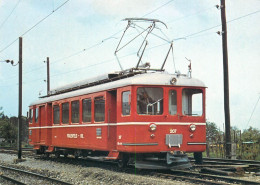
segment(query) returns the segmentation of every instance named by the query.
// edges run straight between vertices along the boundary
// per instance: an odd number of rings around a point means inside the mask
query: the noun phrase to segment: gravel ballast
[[[58,162],[54,160],[42,160],[31,158],[26,158],[25,162],[18,163],[14,163],[15,159],[17,159],[17,155],[8,154],[4,154],[0,153],[0,161],[1,165],[6,165],[30,171],[44,175],[54,178],[60,179],[60,180],[74,184],[120,184],[164,184],[168,185],[176,184],[187,185],[191,185],[191,183],[178,181],[174,181],[169,179],[163,179],[150,176],[143,176],[136,174],[131,174],[123,172],[119,170],[114,171],[114,170],[109,169],[93,165],[88,165],[88,163],[93,163],[95,162],[90,162],[86,160],[86,164],[83,165],[85,166]],[[110,164],[115,168],[115,164]],[[1,168],[0,171],[1,174]]]

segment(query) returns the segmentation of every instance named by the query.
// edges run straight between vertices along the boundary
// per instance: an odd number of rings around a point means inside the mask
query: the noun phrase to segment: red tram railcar
[[[123,73],[115,73],[69,85],[53,91],[47,96],[40,99],[32,103],[29,107],[29,139],[30,143],[38,153],[47,155],[53,153],[57,156],[72,154],[76,157],[81,156],[101,156],[105,159],[117,160],[120,166],[127,164],[133,164],[138,168],[162,169],[163,168],[182,168],[190,166],[186,153],[194,152],[197,159],[201,159],[201,154],[206,148],[205,100],[205,84],[199,80],[184,75],[176,74],[169,74],[163,71],[158,71],[140,70],[135,72]]]

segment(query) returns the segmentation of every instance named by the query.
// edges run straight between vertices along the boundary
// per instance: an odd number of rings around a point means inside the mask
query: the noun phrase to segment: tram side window
[[[96,97],[94,100],[94,116],[95,122],[101,122],[105,120],[105,102],[104,97]]]
[[[175,90],[170,90],[169,93],[169,111],[170,115],[176,115],[177,113],[177,94]]]
[[[137,113],[140,115],[161,115],[163,112],[163,89],[161,88],[152,88],[148,87],[144,88],[143,87],[137,89]]]
[[[62,123],[64,124],[68,124],[69,122],[69,103],[67,102],[68,103],[63,103],[62,106]]]
[[[38,108],[34,109],[35,111],[35,123],[38,123],[39,111],[39,109]]]
[[[183,89],[182,96],[182,112],[184,115],[193,116],[201,116],[203,113],[203,97],[202,90],[200,89]]]
[[[53,108],[53,120],[54,124],[59,124],[60,122],[60,107],[58,105],[54,105]]]
[[[125,115],[130,115],[130,107],[131,109],[130,102],[130,91],[126,91],[122,93],[122,114]]]
[[[29,109],[29,123],[32,123],[33,115],[32,109]]]
[[[72,123],[79,123],[79,101],[72,101],[71,104],[71,117]]]
[[[83,122],[91,122],[91,106],[92,102],[91,104],[91,99],[83,99],[82,102],[82,118]]]

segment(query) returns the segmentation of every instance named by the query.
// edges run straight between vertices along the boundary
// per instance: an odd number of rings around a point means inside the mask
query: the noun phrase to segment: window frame
[[[62,103],[61,104],[61,115],[62,113],[61,118],[61,123],[66,125],[70,123],[70,102],[66,101]],[[65,124],[63,118],[65,117],[62,117],[66,114],[64,114],[63,105],[66,105],[64,104],[68,104],[68,111],[67,109],[68,113],[68,120]]]
[[[95,96],[93,99],[93,104],[94,108],[93,113],[94,111],[94,117],[93,118],[95,123],[104,123],[106,120],[106,99],[104,94],[102,94]],[[102,97],[104,98],[102,99],[104,102],[104,117],[103,121],[96,121],[96,109],[95,104],[96,106],[95,101],[96,100],[94,99],[99,98]]]
[[[87,98],[82,98],[81,102],[82,106],[82,111],[81,109],[82,117],[81,115],[82,123],[91,123],[92,122],[93,114],[92,116],[93,112],[93,106],[92,108],[93,104],[93,101],[91,97],[85,97]],[[84,106],[83,101],[86,100],[90,100],[90,104],[91,102],[90,107],[90,121],[84,121]]]
[[[52,119],[53,125],[60,125],[61,123],[61,118],[60,113],[61,115],[61,109],[59,104],[54,104],[52,105],[53,117]],[[59,119],[58,123],[55,123],[54,117],[56,116],[54,116],[55,114],[54,108],[57,107],[59,108],[59,112],[58,116],[59,114]]]
[[[195,118],[196,117],[203,117],[205,113],[205,100],[204,95],[205,97],[204,89],[200,88],[192,87],[186,88],[188,87],[185,87],[181,89],[181,112],[182,116],[186,116]],[[184,114],[183,109],[183,94],[184,90],[197,90],[202,92],[200,92],[201,96],[201,114],[199,115],[192,115],[192,110],[193,112],[192,108],[193,108],[191,104],[191,112],[190,116],[189,114]],[[196,94],[200,94],[198,93],[193,93]]]
[[[134,101],[135,101],[136,114],[139,116],[163,116],[165,113],[165,103],[168,103],[166,102],[165,101],[165,88],[161,86],[137,86],[135,92],[135,97],[136,97]],[[152,88],[161,89],[162,91],[162,107],[161,105],[162,110],[161,114],[140,114],[138,111],[138,89],[141,88]]]
[[[38,124],[39,122],[39,107],[35,107],[34,110],[33,116],[34,114],[34,120],[35,124]]]
[[[79,124],[80,122],[80,100],[72,100],[70,103],[70,112],[69,110],[71,117],[71,123],[74,124]],[[77,122],[73,122],[73,102],[78,102],[78,121]]]
[[[178,114],[178,110],[179,106],[178,101],[178,94],[179,94],[177,89],[169,89],[167,95],[168,103],[168,107],[167,105],[168,112],[170,116],[177,116]],[[176,113],[175,114],[171,114],[170,109],[170,104],[171,106],[170,101],[170,96],[169,95],[171,91],[175,91],[176,95]]]
[[[131,116],[132,111],[131,110],[132,105],[131,101],[132,93],[131,95],[131,90],[124,90],[126,91],[122,91],[121,94],[121,116],[124,117]],[[123,94],[126,93],[129,92],[128,97],[129,112],[129,114],[125,114],[124,116],[123,112],[123,96],[124,98]]]

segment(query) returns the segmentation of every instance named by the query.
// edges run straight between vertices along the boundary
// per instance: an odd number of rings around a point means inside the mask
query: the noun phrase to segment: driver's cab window
[[[137,89],[137,113],[140,115],[161,115],[163,112],[163,89],[161,88],[141,87]]]
[[[182,94],[182,113],[183,115],[194,116],[201,116],[203,113],[203,93],[201,89],[183,89]]]

